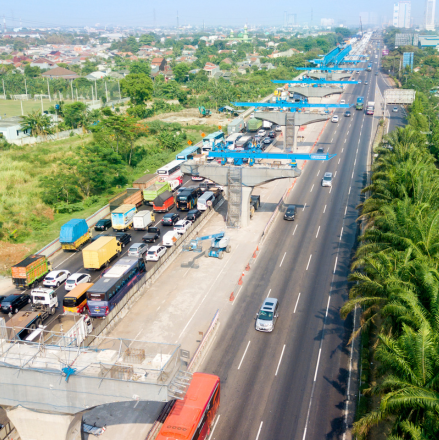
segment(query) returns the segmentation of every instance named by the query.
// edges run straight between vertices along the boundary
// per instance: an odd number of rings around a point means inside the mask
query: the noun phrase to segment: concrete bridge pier
[[[8,417],[14,425],[21,439],[22,440],[81,440],[82,424],[83,411],[75,414],[65,414],[32,410],[22,407],[16,407],[7,411]]]

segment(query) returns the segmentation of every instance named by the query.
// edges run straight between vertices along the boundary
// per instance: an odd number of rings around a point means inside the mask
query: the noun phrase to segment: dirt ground
[[[179,123],[182,125],[205,125],[203,124],[225,127],[234,119],[232,118],[228,118],[227,115],[222,114],[214,112],[211,116],[207,117],[201,117],[198,109],[191,108],[176,112],[164,113],[148,118],[148,121],[159,120],[168,123]]]
[[[14,264],[22,260],[32,249],[32,245],[18,244],[14,244],[0,241],[0,282],[1,280],[1,275],[5,275],[7,270]]]

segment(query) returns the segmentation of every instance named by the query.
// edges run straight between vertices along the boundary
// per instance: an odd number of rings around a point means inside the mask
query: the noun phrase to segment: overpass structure
[[[190,382],[191,375],[185,371],[180,356],[180,345],[133,340],[97,337],[91,346],[78,346],[70,340],[66,340],[62,334],[58,334],[60,342],[57,346],[43,342],[54,333],[42,331],[39,342],[25,342],[14,339],[8,339],[4,319],[0,319],[0,404],[3,406],[28,409],[25,413],[11,411],[8,415],[25,440],[26,424],[33,423],[36,429],[40,418],[32,416],[42,412],[52,414],[57,421],[57,438],[48,433],[43,439],[64,439],[75,415],[96,406],[115,402],[138,401],[166,402],[170,400],[183,398]]]

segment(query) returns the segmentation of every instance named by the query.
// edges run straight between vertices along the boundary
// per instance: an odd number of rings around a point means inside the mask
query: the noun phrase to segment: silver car
[[[129,248],[128,252],[128,256],[131,256],[140,258],[144,256],[148,249],[147,245],[144,243],[135,243]]]
[[[259,311],[256,315],[255,329],[258,331],[269,332],[273,332],[275,324],[279,315],[279,301],[274,298],[266,298],[263,303]]]
[[[333,174],[329,172],[326,172],[323,177],[322,180],[321,185],[324,187],[328,186],[330,187],[332,186]]]

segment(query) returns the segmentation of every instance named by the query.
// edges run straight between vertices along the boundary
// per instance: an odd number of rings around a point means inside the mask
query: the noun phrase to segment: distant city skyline
[[[266,2],[256,0],[238,3],[230,0],[224,0],[220,5],[196,0],[186,2],[184,6],[177,0],[168,0],[165,4],[140,2],[132,0],[126,0],[122,3],[115,0],[97,0],[93,2],[82,0],[64,3],[53,0],[42,0],[38,2],[30,2],[26,0],[16,0],[2,11],[8,27],[41,27],[68,26],[93,26],[98,22],[102,27],[109,26],[176,26],[178,13],[180,26],[190,25],[199,26],[220,26],[239,27],[247,23],[252,26],[283,26],[285,22],[285,13],[296,16],[298,24],[320,26],[322,20],[334,20],[334,25],[343,24],[359,27],[361,14],[363,25],[392,22],[391,18],[395,0],[370,0],[366,3],[347,0],[340,0],[336,2],[329,2],[325,0],[316,0],[311,4],[285,1],[275,2],[276,9],[268,7]],[[415,0],[412,10],[414,24],[421,25],[425,24],[425,0]],[[434,3],[436,0],[426,0]]]

